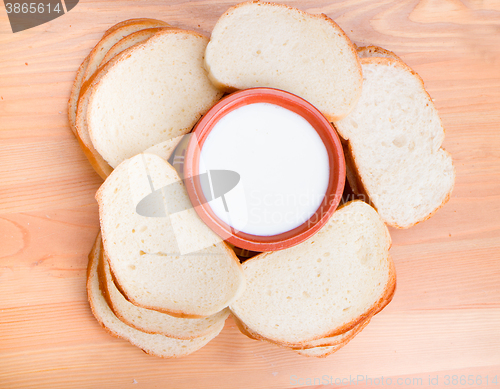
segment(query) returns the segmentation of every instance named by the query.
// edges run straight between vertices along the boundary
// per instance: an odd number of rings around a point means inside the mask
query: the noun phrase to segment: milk
[[[228,211],[225,210],[223,199],[218,197],[208,203],[217,217],[238,231],[261,236],[272,236],[292,230],[307,221],[317,210],[323,201],[328,186],[330,169],[327,150],[316,130],[301,116],[283,107],[268,103],[254,103],[236,109],[221,118],[215,125],[202,146],[199,169],[200,174],[213,170],[231,170],[240,174],[240,181],[236,187],[224,195]],[[202,187],[206,197],[213,197],[207,194],[214,188]]]

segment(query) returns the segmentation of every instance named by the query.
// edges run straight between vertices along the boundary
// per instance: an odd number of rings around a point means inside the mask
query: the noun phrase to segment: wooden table
[[[500,372],[500,2],[496,0],[429,0],[289,1],[290,5],[315,13],[324,13],[335,19],[356,44],[378,44],[397,53],[422,76],[447,129],[444,147],[452,153],[457,173],[456,186],[450,202],[431,219],[408,230],[391,230],[394,243],[391,253],[397,265],[398,287],[394,300],[359,336],[337,353],[325,359],[307,358],[265,343],[253,341],[240,334],[232,320],[228,320],[223,332],[203,349],[181,360],[164,360],[146,355],[125,341],[110,337],[91,315],[84,286],[87,256],[98,229],[98,214],[94,194],[102,181],[88,164],[68,126],[66,103],[77,67],[103,33],[110,25],[128,18],[153,17],[209,35],[216,20],[233,2],[204,0],[196,1],[82,1],[68,14],[29,30],[12,34],[4,7],[0,8],[0,387],[73,388],[143,387],[176,388],[286,388],[336,383],[346,387],[394,386],[419,387],[500,387]]]

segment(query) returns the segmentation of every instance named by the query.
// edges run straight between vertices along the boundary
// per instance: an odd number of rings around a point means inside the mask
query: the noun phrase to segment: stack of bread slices
[[[88,159],[98,174],[105,179],[119,163],[154,145],[189,132],[200,117],[222,97],[222,92],[212,85],[203,66],[204,52],[209,39],[195,32],[171,27],[163,21],[152,19],[132,19],[112,26],[80,65],[70,96],[68,107],[70,125]]]
[[[150,218],[136,214],[136,207],[139,200],[152,191],[151,186],[159,189],[171,183],[181,182],[177,173],[166,161],[177,141],[166,141],[143,154],[137,155],[121,163],[110,175],[97,193],[101,229],[90,255],[87,278],[87,288],[90,304],[95,317],[111,334],[125,339],[150,354],[166,358],[186,356],[202,347],[220,333],[229,314],[228,306],[242,295],[245,287],[245,277],[240,263],[234,252],[205,225],[188,205],[182,215],[182,224],[177,226],[171,218]],[[180,185],[178,191],[171,191],[165,205],[167,209],[174,207],[181,208],[189,202],[185,189]],[[179,245],[182,239],[193,246],[184,254],[180,252]],[[175,228],[185,229],[185,235],[176,232]],[[198,245],[200,241],[204,242],[203,248]]]
[[[126,339],[149,353],[164,357],[181,357],[198,349],[219,334],[230,311],[243,334],[293,350],[304,356],[324,357],[343,347],[391,301],[396,287],[395,268],[388,251],[392,242],[386,225],[405,229],[432,216],[449,198],[456,178],[450,154],[441,148],[445,133],[437,112],[420,77],[394,53],[376,46],[356,47],[334,21],[324,15],[314,15],[283,5],[253,1],[236,5],[224,13],[214,27],[210,40],[193,31],[181,30],[154,19],[132,19],[110,28],[79,68],[69,102],[69,122],[90,163],[105,180],[97,194],[101,228],[89,258],[87,291],[94,316],[110,333]],[[191,131],[197,120],[227,92],[260,86],[271,87],[294,93],[311,102],[332,122],[343,142],[348,182],[360,200],[344,204],[315,236],[290,249],[260,254],[241,264],[233,251],[200,220],[192,208],[177,171],[167,162],[182,135]],[[161,193],[165,210],[176,210],[170,217],[147,218],[136,213],[136,205],[144,197],[176,182],[178,190]]]

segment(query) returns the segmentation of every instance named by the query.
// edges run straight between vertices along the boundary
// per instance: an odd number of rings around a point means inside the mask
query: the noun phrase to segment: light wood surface
[[[496,0],[430,0],[288,1],[290,5],[315,13],[322,12],[335,19],[357,45],[377,44],[396,52],[421,75],[447,129],[444,147],[452,153],[458,177],[451,201],[432,218],[408,230],[391,230],[394,244],[391,252],[397,266],[398,284],[395,299],[359,336],[337,353],[325,359],[307,358],[265,343],[253,341],[240,334],[232,320],[228,320],[223,332],[203,349],[181,360],[164,360],[146,355],[125,341],[110,337],[91,315],[85,292],[86,259],[98,229],[98,214],[94,194],[102,181],[88,164],[68,126],[66,102],[78,66],[108,26],[127,18],[158,17],[178,27],[194,29],[208,35],[217,19],[234,2],[220,1],[81,1],[71,12],[46,24],[13,35],[2,3],[0,12],[0,388],[33,388],[285,388],[324,384],[326,378],[350,388],[358,375],[374,379],[383,377],[406,387],[500,387],[500,370],[500,2]],[[474,383],[453,384],[451,376],[474,377]],[[359,382],[357,387],[374,387],[377,382]],[[407,384],[420,376],[423,384]],[[497,386],[490,382],[496,374]]]

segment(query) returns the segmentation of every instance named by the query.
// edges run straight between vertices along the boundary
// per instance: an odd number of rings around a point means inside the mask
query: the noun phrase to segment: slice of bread
[[[291,346],[341,334],[351,329],[376,312],[383,306],[394,289],[396,280],[394,266],[388,252],[391,242],[388,230],[374,209],[363,201],[353,201],[339,208],[325,226],[316,234],[303,243],[286,250],[261,254],[243,263],[247,284],[246,292],[230,306],[231,312],[253,332],[272,341]]]
[[[170,25],[163,21],[155,19],[140,19],[133,21],[131,20],[127,23],[123,25],[108,33],[104,36],[92,50],[89,55],[89,63],[84,74],[82,87],[85,84],[100,66],[103,59],[106,54],[112,46],[125,37],[137,31],[138,31],[150,28],[163,27],[167,27]]]
[[[87,271],[87,288],[88,298],[92,312],[96,319],[107,332],[116,337],[124,339],[128,341],[148,354],[166,358],[176,358],[188,355],[200,349],[210,341],[217,336],[219,332],[215,331],[205,336],[186,340],[175,339],[158,334],[150,334],[139,331],[126,325],[115,316],[109,307],[100,289],[100,282],[97,271],[98,269],[98,261],[101,249],[101,236],[99,234],[89,256],[89,261]]]
[[[176,171],[164,160],[153,154],[140,154],[119,165],[106,180],[95,195],[99,204],[100,220],[103,242],[112,272],[120,289],[128,300],[138,306],[163,312],[176,316],[199,318],[209,316],[221,311],[241,295],[245,286],[245,279],[239,260],[221,239],[201,221],[191,206],[188,196]],[[150,182],[156,190],[168,186],[175,189],[164,193],[164,200],[168,217],[143,217],[136,212],[136,207],[140,200],[152,192]],[[186,249],[187,254],[181,254],[181,245]]]
[[[351,111],[360,95],[362,86],[362,74],[355,47],[339,26],[325,15],[313,15],[284,5],[259,2],[245,2],[232,7],[221,16],[214,28],[206,51],[205,62],[210,78],[215,85],[228,91],[253,87],[271,87],[288,91],[301,97],[313,104],[331,121],[342,119]]]
[[[180,339],[190,339],[205,336],[215,332],[219,333],[222,329],[226,320],[229,315],[229,309],[225,309],[211,316],[201,319],[184,319],[171,316],[167,314],[138,307],[129,302],[120,292],[114,283],[111,274],[107,257],[103,249],[99,261],[98,273],[101,281],[101,291],[109,306],[117,317],[123,322],[131,327],[146,333],[161,334],[170,337]]]
[[[193,31],[179,30],[166,30],[159,32],[145,42],[127,50],[127,54],[114,64],[93,87],[87,111],[87,122],[91,141],[97,151],[113,168],[121,162],[160,142],[189,132],[201,116],[205,113],[222,97],[222,93],[211,84],[203,67],[203,56],[208,39]]]
[[[349,143],[345,158],[352,162],[353,169],[358,178],[358,190],[366,193],[384,221],[389,225],[400,228],[407,228],[428,218],[448,200],[454,185],[455,174],[450,154],[441,148],[444,137],[444,130],[436,108],[424,88],[423,82],[419,76],[401,61],[396,59],[371,57],[362,59],[364,82],[362,95],[354,110],[345,118],[335,123],[338,132]]]
[[[101,46],[102,51],[106,51],[106,47],[110,47],[118,41],[116,40],[122,33],[126,35],[134,31],[135,26],[140,26],[140,29],[144,29],[150,27],[159,25],[164,26],[169,26],[165,22],[153,19],[143,19],[132,19],[121,22],[113,26],[104,33],[103,37],[97,46]],[[82,83],[89,78],[88,73],[91,72],[87,70],[91,59],[90,53],[83,61],[78,70],[73,84],[68,103],[68,112],[70,127],[76,135],[76,129],[75,125],[76,119],[76,113],[77,105],[81,90]],[[109,38],[103,39],[109,35],[111,35]],[[121,31],[121,33],[116,33],[116,31]],[[101,64],[97,64],[98,67]]]
[[[385,49],[381,47],[373,45],[368,46],[358,47],[356,48],[359,58],[379,57],[384,58],[390,58],[398,60],[401,60],[401,58],[393,52]]]

